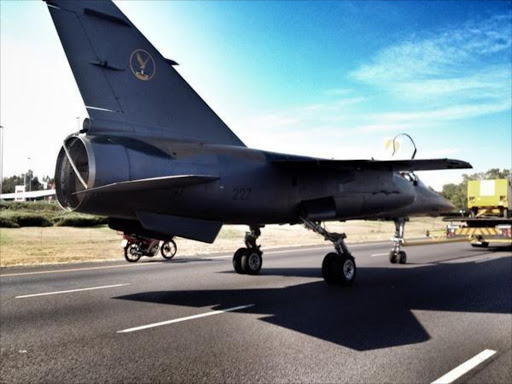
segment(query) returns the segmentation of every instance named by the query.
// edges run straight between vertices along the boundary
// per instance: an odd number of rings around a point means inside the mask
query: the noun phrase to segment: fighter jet
[[[177,62],[162,55],[111,1],[45,0],[89,115],[80,131],[65,138],[57,159],[55,180],[58,201],[64,209],[107,216],[110,228],[139,236],[167,240],[176,236],[212,243],[224,224],[241,224],[249,226],[244,246],[234,252],[233,265],[236,273],[254,275],[261,271],[263,254],[257,242],[261,228],[268,224],[301,224],[333,243],[334,251],[326,255],[322,264],[322,274],[328,284],[351,285],[356,278],[356,262],[344,243],[345,234],[327,232],[322,222],[357,219],[394,219],[396,226],[394,245],[389,257],[392,263],[406,263],[406,254],[401,250],[405,222],[409,216],[441,213],[452,210],[453,206],[418,180],[413,171],[471,168],[465,161],[444,159],[406,160],[333,160],[276,153],[248,148],[208,106],[175,69]]]

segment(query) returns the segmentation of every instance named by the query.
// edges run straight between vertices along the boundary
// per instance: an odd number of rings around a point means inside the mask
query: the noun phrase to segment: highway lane
[[[146,382],[150,381],[199,382],[432,382],[487,349],[497,352],[461,378],[457,382],[507,382],[511,380],[512,316],[512,258],[510,250],[474,249],[464,243],[407,247],[410,264],[403,266],[388,264],[389,243],[351,245],[358,266],[356,286],[348,288],[329,287],[322,281],[319,265],[330,247],[274,250],[265,253],[261,276],[243,276],[232,273],[230,255],[184,257],[168,262],[146,259],[134,265],[122,262],[2,269],[0,277],[0,355],[0,377],[3,382]]]

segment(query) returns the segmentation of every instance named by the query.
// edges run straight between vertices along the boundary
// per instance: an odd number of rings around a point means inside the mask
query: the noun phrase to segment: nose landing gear
[[[332,242],[336,251],[327,254],[324,258],[322,265],[322,275],[327,284],[346,285],[344,286],[352,285],[355,280],[357,270],[355,260],[346,246],[344,240],[347,236],[343,233],[339,233],[329,232],[318,223],[301,217],[302,222],[306,228],[315,232],[324,237],[324,239]]]
[[[404,230],[406,221],[408,221],[408,218],[404,217],[394,219],[395,227],[395,233],[392,239],[393,243],[393,247],[389,254],[389,259],[392,264],[398,263],[401,264],[407,264],[407,257],[406,253],[402,249],[404,241]]]
[[[256,244],[256,241],[261,234],[260,227],[256,226],[250,226],[250,232],[246,232],[245,241],[246,248],[241,248],[236,251],[233,257],[233,266],[236,273],[243,274],[256,275],[260,272],[262,265],[262,252],[259,245]]]

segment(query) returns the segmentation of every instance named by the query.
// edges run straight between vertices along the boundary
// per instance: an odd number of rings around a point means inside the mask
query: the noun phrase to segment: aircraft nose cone
[[[441,212],[446,213],[456,210],[456,207],[448,200],[443,197],[439,196],[438,203]]]

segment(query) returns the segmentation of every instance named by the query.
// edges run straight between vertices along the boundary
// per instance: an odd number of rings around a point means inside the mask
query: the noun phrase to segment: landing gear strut
[[[406,221],[408,221],[408,218],[404,217],[394,219],[395,227],[395,233],[392,239],[393,243],[393,247],[389,254],[389,259],[392,264],[398,263],[401,264],[406,264],[407,260],[407,256],[405,252],[401,250],[404,242],[404,230]]]
[[[329,232],[317,222],[300,217],[305,227],[324,237],[324,239],[332,242],[336,252],[328,253],[325,257],[322,264],[322,275],[327,284],[335,284],[348,286],[353,284],[356,276],[356,265],[354,257],[350,253],[345,244],[344,240],[347,236],[343,233],[337,233]]]
[[[235,271],[240,274],[256,275],[260,272],[262,265],[262,252],[259,245],[255,244],[261,233],[259,226],[250,226],[250,232],[246,232],[245,241],[246,248],[241,248],[236,251],[233,257],[233,266]]]

